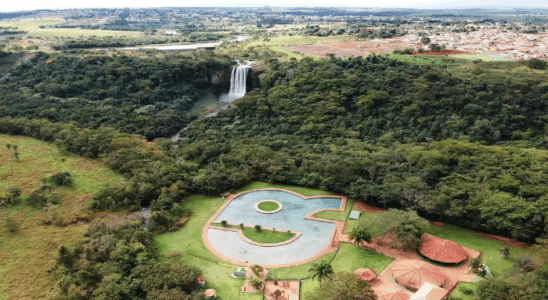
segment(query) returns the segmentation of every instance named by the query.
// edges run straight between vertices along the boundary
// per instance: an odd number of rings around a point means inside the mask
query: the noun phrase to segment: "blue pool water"
[[[240,238],[237,232],[227,231],[212,228],[208,228],[208,239],[213,248],[221,254],[227,257],[243,263],[255,263],[263,265],[294,263],[312,257],[331,243],[331,238],[335,228],[335,223],[303,219],[308,213],[327,208],[339,209],[342,199],[338,197],[323,197],[304,199],[289,192],[270,190],[263,190],[243,194],[233,199],[218,216],[214,221],[219,223],[223,220],[236,224],[242,223],[248,226],[260,225],[264,227],[273,228],[277,230],[289,230],[303,233],[297,240],[290,244],[274,247],[263,247],[250,244]],[[283,206],[282,210],[273,214],[263,214],[254,210],[254,204],[263,200],[275,200],[281,202]]]

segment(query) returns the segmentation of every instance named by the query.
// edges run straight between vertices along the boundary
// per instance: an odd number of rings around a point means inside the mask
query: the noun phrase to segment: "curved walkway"
[[[293,266],[307,263],[313,261],[338,248],[340,237],[344,228],[344,222],[323,219],[314,217],[318,212],[328,210],[344,211],[348,197],[340,196],[321,196],[307,197],[291,191],[280,189],[257,189],[230,195],[222,206],[211,217],[205,225],[202,231],[202,238],[207,249],[220,258],[238,265],[252,265],[256,263],[268,268],[277,268]],[[241,231],[227,230],[223,228],[216,228],[209,224],[225,220],[233,225],[243,223],[248,226],[260,225],[281,230],[289,230],[302,233],[297,238],[293,238],[291,242],[275,246],[258,245],[240,237]],[[253,204],[264,199],[273,199],[274,197],[284,205],[284,209],[278,213],[267,215],[256,212],[253,208]]]

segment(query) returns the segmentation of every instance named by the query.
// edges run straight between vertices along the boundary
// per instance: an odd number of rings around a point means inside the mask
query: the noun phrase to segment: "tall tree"
[[[316,279],[317,278],[321,285],[326,278],[331,280],[331,276],[334,272],[332,267],[327,261],[323,261],[319,263],[314,263],[310,269],[308,271],[313,272],[312,279]]]
[[[369,283],[360,279],[357,275],[350,273],[338,273],[333,276],[333,280],[328,281],[322,285],[314,292],[307,295],[307,299],[312,300],[376,300],[377,296],[373,291]]]
[[[359,245],[360,244],[364,241],[368,243],[371,242],[372,238],[371,234],[366,227],[359,226],[361,227],[356,227],[352,229],[349,233],[349,237],[354,243]]]

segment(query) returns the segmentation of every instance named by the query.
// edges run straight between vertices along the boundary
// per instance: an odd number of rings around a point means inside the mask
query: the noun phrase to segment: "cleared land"
[[[383,40],[363,41],[346,41],[327,43],[323,43],[288,46],[286,48],[292,51],[296,51],[303,54],[319,57],[328,57],[328,54],[333,54],[337,57],[360,56],[368,56],[372,54],[387,54],[391,53],[395,50],[399,50],[404,48],[408,45],[403,41],[399,39],[381,39]]]
[[[15,234],[8,233],[4,226],[0,226],[0,299],[52,299],[55,280],[53,268],[57,251],[60,246],[73,243],[82,237],[88,225],[80,221],[75,222],[77,218],[83,219],[90,217],[85,208],[96,191],[108,183],[117,183],[123,178],[99,162],[65,153],[54,145],[29,138],[0,135],[0,183],[0,194],[4,194],[7,188],[18,188],[22,190],[22,199],[7,210],[20,225],[20,230]],[[41,179],[59,172],[68,172],[72,175],[73,183],[72,187],[56,187],[53,191],[59,194],[61,202],[58,208],[58,214],[68,226],[58,227],[42,224],[48,214],[43,208],[32,208],[24,204],[27,196],[42,184]],[[15,160],[6,147],[7,143],[18,146],[20,161]],[[0,220],[1,225],[5,220]]]

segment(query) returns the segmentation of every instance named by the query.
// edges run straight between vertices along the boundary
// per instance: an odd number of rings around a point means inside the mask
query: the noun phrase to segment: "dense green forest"
[[[209,70],[227,69],[232,62],[228,57],[175,56],[147,57],[63,54],[50,56],[41,54],[14,70],[12,77],[1,84],[0,133],[26,135],[56,143],[70,152],[101,160],[127,178],[124,184],[109,186],[97,192],[91,205],[92,210],[134,210],[147,205],[154,211],[148,228],[152,231],[164,231],[190,212],[182,210],[177,202],[191,193],[217,195],[255,180],[285,183],[334,191],[377,206],[410,209],[431,220],[440,220],[481,231],[503,235],[531,243],[548,237],[548,195],[547,84],[545,71],[529,69],[525,63],[482,63],[429,66],[406,63],[384,57],[289,61],[268,60],[261,81],[262,87],[237,100],[230,109],[197,123],[176,143],[162,137],[176,130],[171,123],[186,121],[168,118],[157,124],[159,112],[185,112],[201,95],[200,88],[223,88],[211,83]],[[186,272],[195,277],[200,271],[181,266],[153,262],[154,250],[148,243],[150,232],[144,232],[138,224],[127,224],[120,227],[92,227],[87,240],[73,247],[61,249],[58,264],[58,291],[61,299],[78,299],[87,290],[92,290],[96,298],[116,292],[121,298],[156,299],[189,290],[187,282],[172,282],[169,291],[154,284],[156,274]],[[479,284],[478,293],[486,299],[510,293],[517,299],[533,299],[542,293],[546,269],[516,272],[518,281],[504,277]],[[95,249],[95,240],[111,247],[105,249]],[[188,105],[172,100],[185,98]],[[195,295],[185,294],[182,299],[192,299]],[[528,292],[519,292],[525,286],[531,287]],[[52,122],[38,118],[76,123]]]
[[[145,54],[141,57],[121,54],[110,55],[89,53],[75,54],[46,54],[40,53],[13,70],[10,77],[0,83],[0,115],[33,118],[45,118],[51,121],[75,121],[79,126],[95,128],[105,125],[114,127],[122,131],[141,134],[150,139],[172,135],[190,121],[190,116],[186,115],[194,103],[208,93],[219,94],[227,89],[228,81],[223,74],[230,70],[229,65],[233,63],[229,57],[196,53],[192,55],[165,55]]]
[[[2,132],[13,134],[27,134],[45,140],[56,140],[70,151],[90,157],[101,157],[112,168],[131,177],[129,185],[99,192],[93,205],[97,209],[135,209],[158,202],[155,206],[170,210],[173,202],[190,193],[219,194],[254,180],[288,183],[343,193],[378,206],[414,209],[430,219],[441,219],[474,229],[508,236],[529,242],[548,233],[548,151],[542,149],[546,144],[546,96],[543,70],[532,76],[510,76],[526,67],[522,65],[507,66],[513,72],[495,76],[488,64],[452,70],[446,68],[412,65],[383,57],[371,56],[365,59],[358,58],[315,61],[308,59],[283,63],[271,59],[262,80],[262,88],[235,102],[233,108],[196,124],[176,145],[166,139],[157,139],[155,144],[150,145],[107,128],[81,133],[77,126],[18,119],[4,119],[1,124]],[[98,127],[102,122],[119,126],[126,131],[143,132],[134,122],[124,127],[123,123],[143,115],[135,113],[126,118],[108,114],[109,110],[81,123]],[[47,103],[61,105],[59,98],[54,102],[26,100],[25,93],[16,93],[3,99],[21,99],[22,103],[12,103],[2,111],[16,113],[18,107],[33,107],[18,114],[35,116]],[[55,110],[59,119],[86,115],[84,110],[78,111],[68,108]],[[93,56],[87,59],[59,57],[72,61],[91,62],[94,58],[99,70],[108,69]],[[10,90],[25,83],[11,80],[6,85]],[[151,94],[141,108],[157,104]],[[55,95],[68,97],[71,90],[57,89]],[[123,107],[136,105],[130,100],[115,100]],[[154,123],[156,132],[170,132],[160,123]],[[36,90],[45,90],[45,83],[36,81]],[[50,64],[37,69],[51,70]],[[93,89],[85,95],[93,96]]]

